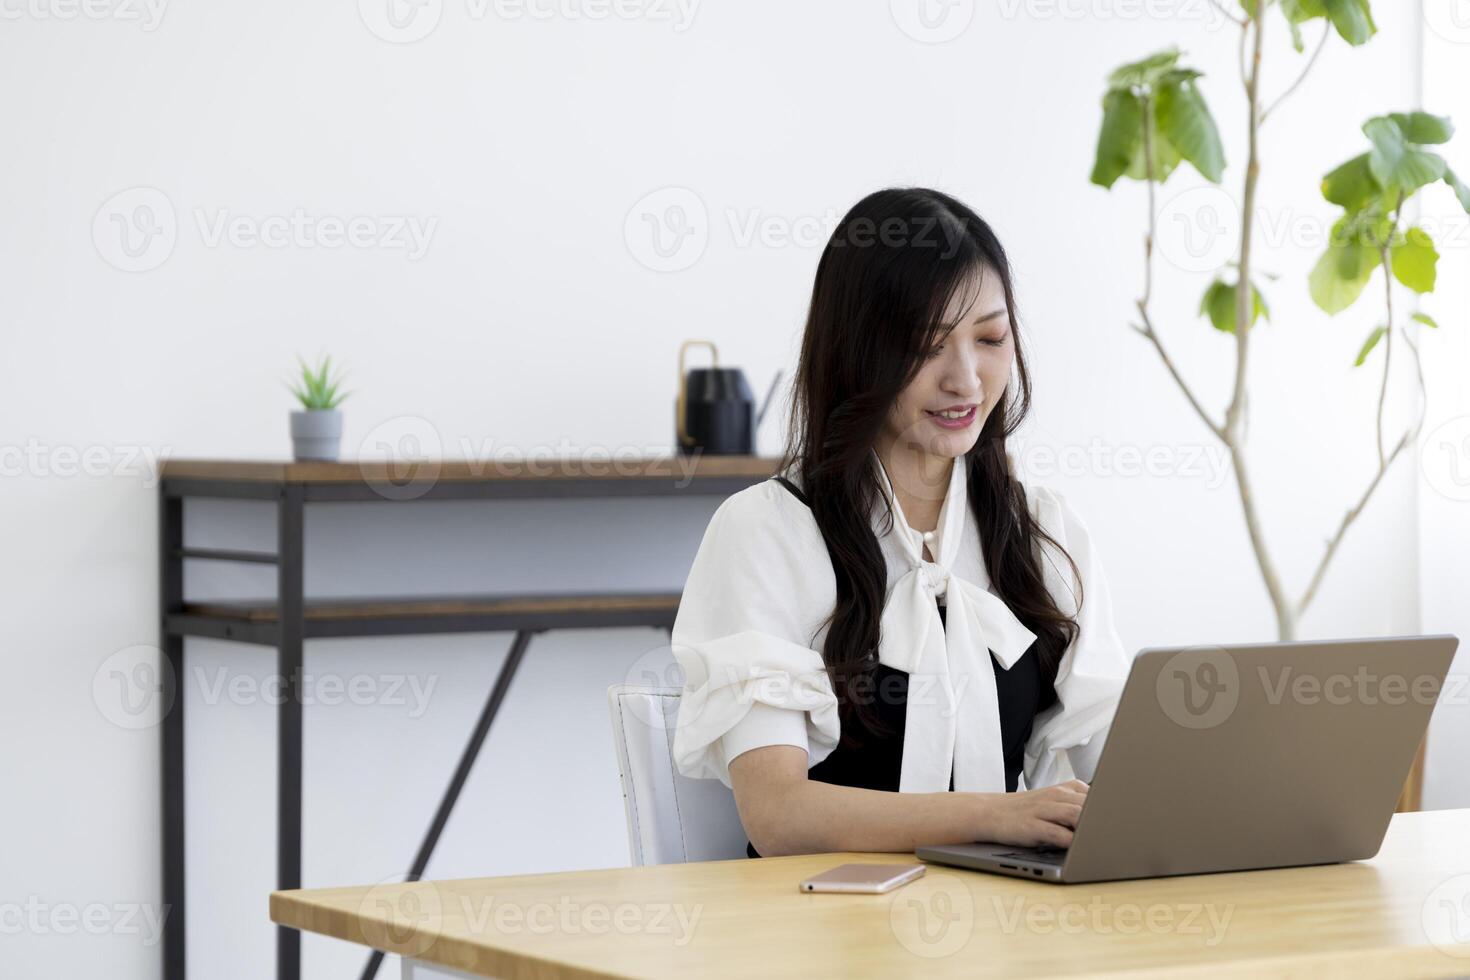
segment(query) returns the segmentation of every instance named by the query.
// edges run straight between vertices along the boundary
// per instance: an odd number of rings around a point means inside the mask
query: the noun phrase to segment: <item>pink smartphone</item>
[[[809,892],[880,894],[888,892],[916,879],[925,873],[926,864],[871,864],[852,863],[839,866],[800,882],[799,890]]]

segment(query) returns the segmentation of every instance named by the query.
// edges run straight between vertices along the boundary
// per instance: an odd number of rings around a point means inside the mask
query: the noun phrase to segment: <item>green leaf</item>
[[[1384,203],[1380,200],[1358,211],[1346,214],[1333,226],[1329,241],[1333,244],[1355,245],[1370,251],[1377,257],[1385,245],[1393,245],[1394,224],[1386,215]],[[1345,266],[1349,271],[1353,266]]]
[[[1279,0],[1283,12],[1292,23],[1299,24],[1314,19],[1326,16],[1326,8],[1323,0]]]
[[[1296,21],[1289,20],[1288,24],[1292,39],[1293,48],[1299,54],[1304,52],[1305,47],[1299,23]]]
[[[1362,13],[1362,17],[1366,20],[1369,30],[1370,36],[1377,33],[1377,27],[1372,15],[1370,0],[1357,0],[1357,4]]]
[[[1462,207],[1466,212],[1470,214],[1470,187],[1464,183],[1446,166],[1444,180],[1453,190]]]
[[[1374,117],[1366,122],[1362,128],[1374,146],[1369,155],[1369,168],[1375,180],[1388,192],[1400,191],[1407,195],[1427,184],[1442,178],[1447,168],[1444,160],[1436,154],[1416,149],[1407,142],[1399,123],[1388,117]]]
[[[1326,175],[1322,182],[1322,194],[1328,201],[1350,211],[1356,211],[1381,194],[1382,189],[1374,177],[1369,164],[1369,154],[1365,153],[1346,162]]]
[[[1381,262],[1381,254],[1372,236],[1386,231],[1386,219],[1370,216],[1351,216],[1340,219],[1334,226],[1328,247],[1309,276],[1309,288],[1313,301],[1328,314],[1335,315],[1350,307],[1359,297],[1373,272]]]
[[[1092,182],[1108,188],[1127,171],[1135,155],[1141,155],[1143,114],[1142,101],[1129,90],[1112,90],[1105,95],[1103,101],[1104,115],[1097,146],[1095,163],[1091,178]]]
[[[1321,0],[1281,0],[1281,8],[1287,19],[1292,36],[1293,46],[1298,53],[1302,53],[1304,49],[1300,25],[1307,21],[1326,16]]]
[[[1156,118],[1159,131],[1165,135],[1171,145],[1205,177],[1213,183],[1219,183],[1225,163],[1222,141],[1208,106],[1194,84],[1197,73],[1177,71],[1166,77],[1157,90]]]
[[[1367,42],[1377,30],[1369,9],[1368,0],[1322,0],[1326,15],[1342,37],[1352,46],[1359,46]]]
[[[1236,328],[1236,301],[1238,287],[1217,279],[1207,289],[1202,298],[1199,313],[1203,316],[1207,316],[1215,329],[1228,333],[1234,333]],[[1270,320],[1269,310],[1259,289],[1252,287],[1253,303],[1249,325],[1253,327],[1262,316]]]
[[[338,393],[341,379],[332,377],[330,356],[325,356],[318,367],[314,370],[297,354],[301,377],[294,385],[288,386],[301,405],[308,410],[322,410],[335,408],[346,397],[346,393]]]
[[[1215,123],[1194,83],[1201,72],[1177,66],[1182,52],[1172,47],[1117,69],[1108,78],[1109,89],[1103,99],[1104,117],[1099,135],[1091,181],[1109,189],[1120,176],[1164,183],[1183,159],[1188,159],[1205,177],[1218,184],[1224,165],[1223,146]],[[1151,148],[1151,159],[1146,159],[1145,147]]]
[[[1363,344],[1353,366],[1362,366],[1368,356],[1386,334],[1386,328],[1380,325],[1371,332]]]
[[[1422,312],[1416,312],[1409,318],[1428,327],[1437,329],[1440,325],[1429,315]]]
[[[1151,87],[1163,75],[1174,68],[1182,52],[1175,46],[1151,55],[1139,61],[1122,66],[1114,71],[1108,78],[1109,89],[1128,89],[1141,87],[1146,88]]]
[[[1234,289],[1222,281],[1216,279],[1207,289],[1202,298],[1199,314],[1208,317],[1213,327],[1221,332],[1233,332],[1235,324],[1234,305]]]
[[[1286,15],[1286,25],[1291,31],[1291,45],[1300,54],[1307,49],[1301,38],[1301,21],[1294,21],[1291,15]],[[1282,0],[1283,7],[1287,0]]]
[[[1453,122],[1448,118],[1418,111],[1407,113],[1392,113],[1387,116],[1397,124],[1408,142],[1418,144],[1440,144],[1448,142],[1454,132]]]
[[[1179,151],[1166,136],[1158,131],[1156,126],[1150,134],[1149,143],[1152,148],[1152,172],[1154,180],[1161,184],[1167,180],[1181,161],[1182,157]],[[1135,149],[1135,154],[1124,174],[1130,178],[1143,181],[1148,179],[1149,170],[1146,163],[1145,144],[1141,138]]]
[[[1439,257],[1432,239],[1427,232],[1417,226],[1406,229],[1403,241],[1391,247],[1391,265],[1395,277],[1408,288],[1422,294],[1433,291],[1436,279],[1436,265]]]

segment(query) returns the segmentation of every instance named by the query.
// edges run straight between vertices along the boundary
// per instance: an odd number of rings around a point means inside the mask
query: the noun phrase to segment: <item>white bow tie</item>
[[[997,690],[990,652],[1005,669],[1011,668],[1037,638],[997,595],[951,573],[948,564],[958,549],[965,520],[963,477],[958,474],[951,482],[945,511],[949,514],[938,555],[946,564],[922,559],[922,547],[899,513],[895,528],[911,567],[894,585],[881,618],[880,663],[909,675],[900,792],[948,792],[952,771],[955,791],[1002,792],[1007,791]],[[947,616],[941,621],[936,599],[946,597]],[[953,514],[950,503],[961,508]]]

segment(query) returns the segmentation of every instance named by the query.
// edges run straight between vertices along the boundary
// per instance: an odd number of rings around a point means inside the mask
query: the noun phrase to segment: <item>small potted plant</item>
[[[298,356],[302,377],[290,388],[303,409],[291,412],[290,425],[295,459],[299,461],[336,461],[339,456],[343,417],[337,407],[348,393],[339,391],[341,377],[331,377],[330,356],[324,356],[315,372]]]

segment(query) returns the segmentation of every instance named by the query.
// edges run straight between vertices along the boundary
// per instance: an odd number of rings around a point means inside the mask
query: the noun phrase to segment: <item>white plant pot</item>
[[[337,409],[325,410],[300,410],[291,412],[290,425],[295,460],[300,461],[335,461],[339,458],[342,427],[342,412]]]

